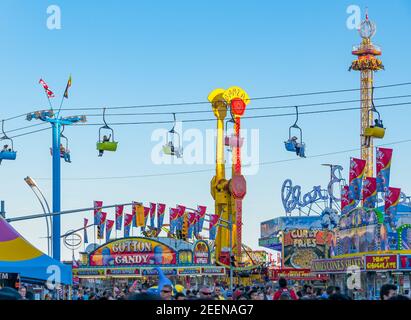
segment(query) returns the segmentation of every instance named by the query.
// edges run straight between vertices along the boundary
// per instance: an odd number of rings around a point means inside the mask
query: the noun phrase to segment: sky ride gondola
[[[71,163],[70,151],[69,149],[68,138],[63,134],[65,127],[66,126],[62,125],[62,130],[60,134],[60,138],[64,140],[65,140],[65,144],[61,143],[60,146],[60,158],[64,159],[65,162],[70,163]],[[51,147],[50,150],[51,155],[53,155],[53,151]]]
[[[105,114],[106,108],[104,108],[103,111],[103,118],[104,126],[100,127],[99,132],[99,139],[96,145],[96,147],[99,152],[99,157],[101,157],[105,151],[115,152],[117,149],[118,144],[119,143],[114,140],[114,130],[110,127],[108,125],[105,119]],[[105,133],[102,137],[102,130],[110,130],[111,133],[107,136]]]
[[[225,126],[225,136],[224,143],[227,148],[227,151],[231,152],[233,148],[238,147],[236,148],[240,148],[243,146],[244,138],[240,137],[239,139],[237,136],[234,132],[230,135],[228,135],[228,125],[229,123],[233,123],[234,125],[235,121],[233,116],[231,113],[231,119],[227,120]]]
[[[297,124],[299,116],[298,109],[297,105],[296,108],[296,118],[295,123],[291,126],[289,128],[289,136],[288,140],[284,142],[286,150],[290,152],[294,152],[298,155],[297,156],[305,158],[305,144],[303,141],[302,130]],[[297,129],[298,133],[299,131],[299,136],[300,142],[298,142],[298,137],[293,135],[292,134],[292,129]]]
[[[14,151],[13,140],[7,136],[7,135],[4,130],[4,120],[2,120],[2,130],[3,136],[1,140],[9,140],[10,142],[10,147],[8,144],[4,144],[3,148],[0,152],[0,164],[1,164],[3,160],[16,160],[16,151]]]
[[[167,155],[175,156],[178,158],[182,158],[183,154],[183,150],[180,135],[175,131],[176,121],[176,117],[174,112],[173,115],[174,123],[172,128],[167,134],[166,139],[166,143],[163,147],[163,153]],[[173,141],[177,141],[178,142],[177,146],[175,146]]]

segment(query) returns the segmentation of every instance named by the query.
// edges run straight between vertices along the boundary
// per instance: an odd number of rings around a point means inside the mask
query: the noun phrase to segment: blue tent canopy
[[[46,255],[36,248],[20,235],[5,219],[0,216],[0,272],[18,273],[23,278],[47,281],[68,285],[72,285],[72,272],[71,267],[53,259]]]

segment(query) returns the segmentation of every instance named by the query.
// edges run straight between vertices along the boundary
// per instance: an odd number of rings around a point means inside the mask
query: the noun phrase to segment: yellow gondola
[[[369,111],[369,115],[373,112],[377,114],[377,118],[374,120],[375,124],[365,128],[364,131],[364,136],[370,138],[376,138],[380,139],[384,138],[385,134],[385,129],[379,113],[374,104],[373,98],[374,94],[374,88],[372,88],[372,95],[371,99],[372,105],[371,109]]]

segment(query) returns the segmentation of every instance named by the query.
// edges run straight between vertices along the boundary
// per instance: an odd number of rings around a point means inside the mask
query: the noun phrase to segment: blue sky
[[[306,1],[84,1],[41,1],[3,0],[0,4],[0,38],[3,44],[0,56],[2,63],[0,119],[48,107],[38,80],[42,76],[56,94],[55,105],[59,104],[69,73],[73,75],[73,85],[64,107],[108,107],[205,100],[210,91],[218,87],[241,86],[253,97],[303,92],[353,88],[359,86],[359,74],[347,71],[352,59],[351,46],[360,42],[357,31],[346,28],[347,6],[354,4],[364,9],[368,5],[370,18],[377,23],[377,33],[373,41],[383,47],[382,59],[386,69],[375,76],[376,86],[411,81],[409,55],[411,45],[408,39],[411,26],[411,4],[407,1]],[[153,143],[150,139],[152,132],[163,125],[152,125],[115,127],[119,151],[97,159],[95,145],[98,135],[98,127],[66,128],[65,135],[69,137],[73,164],[62,164],[64,178],[123,176],[213,169],[212,165],[154,165],[150,156]],[[63,209],[89,207],[95,199],[109,204],[130,201],[161,202],[171,205],[182,203],[190,207],[202,204],[213,207],[209,186],[213,171],[185,175],[115,180],[95,180],[89,181],[63,180]],[[359,156],[358,152],[288,162],[260,167],[258,174],[247,177],[248,192],[244,201],[244,241],[252,247],[257,248],[260,222],[283,214],[280,191],[283,180],[290,177],[308,191],[314,185],[326,185],[329,171],[319,165],[324,162],[340,164],[347,168],[350,156]],[[51,159],[49,152],[51,134],[47,131],[15,139],[18,161],[4,162],[0,169],[0,199],[5,199],[9,218],[42,211],[23,179],[27,175],[36,177],[47,198],[51,199]],[[349,112],[302,116],[299,123],[304,132],[308,156],[359,147],[359,110]],[[284,152],[283,143],[294,117],[243,119],[243,129],[259,129],[259,157],[261,162],[294,159],[294,154]],[[385,143],[411,139],[404,127],[408,128],[409,106],[380,109],[387,129]],[[391,183],[410,193],[408,162],[411,142],[395,145]],[[358,92],[340,94],[252,102],[249,107],[288,105],[360,98]],[[40,248],[46,250],[44,220],[14,223],[21,233]],[[49,30],[46,25],[47,7],[52,4],[61,6],[62,30]],[[63,217],[62,231],[82,226],[82,217],[91,217],[91,213]],[[171,116],[111,117],[108,121],[153,121],[169,120]],[[411,94],[409,86],[376,91],[376,97]],[[184,124],[184,129],[199,128],[202,132],[215,126],[214,122],[196,123]],[[206,109],[207,105],[160,108],[166,112]],[[6,130],[29,124],[22,118],[6,123]],[[276,113],[272,111],[251,111],[246,115]],[[185,115],[181,119],[191,119],[194,115]],[[90,122],[102,121],[94,116]],[[65,259],[71,256],[63,249]],[[65,111],[64,115],[76,113]],[[380,103],[400,102],[395,100]]]

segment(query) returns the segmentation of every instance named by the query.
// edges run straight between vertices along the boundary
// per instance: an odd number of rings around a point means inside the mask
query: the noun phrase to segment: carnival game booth
[[[72,285],[72,274],[71,267],[61,263],[55,260],[43,253],[32,245],[17,232],[4,218],[0,216],[0,273],[17,274],[21,283],[41,285],[45,287],[46,281],[50,280],[62,285]]]
[[[298,284],[309,283],[317,287],[324,287],[328,278],[327,274],[314,274],[311,270],[311,261],[318,259],[324,259],[329,257],[333,250],[332,246],[334,234],[333,231],[324,228],[322,224],[323,216],[311,216],[301,217],[290,216],[286,217],[281,217],[266,221],[261,223],[261,237],[259,240],[259,245],[281,253],[281,267],[270,267],[268,271],[270,280],[277,281],[280,277],[284,277],[292,283]]]
[[[411,243],[411,238],[407,236],[407,229],[399,227],[395,233],[387,220],[385,214],[378,209],[369,209],[358,207],[341,217],[332,246],[333,257],[329,259],[317,259],[312,262],[311,269],[316,274],[330,274],[330,283],[339,286],[348,293],[360,292],[363,298],[372,299],[378,299],[379,289],[384,283],[394,283],[398,285],[401,294],[410,295],[411,250],[409,250]],[[404,207],[400,215],[403,222],[411,218],[411,214],[407,219]],[[395,214],[393,219],[397,219]]]
[[[179,282],[186,287],[207,283],[213,283],[226,276],[226,269],[211,263],[211,252],[208,242],[201,240],[191,243],[182,240],[165,237],[154,238],[144,237],[128,237],[110,241],[88,253],[81,253],[81,258],[79,268],[73,269],[73,276],[80,278],[80,283],[92,286],[96,282],[103,286],[107,284],[129,284],[138,279],[144,281],[157,279],[158,272],[155,268],[160,267],[164,274],[175,284]]]

